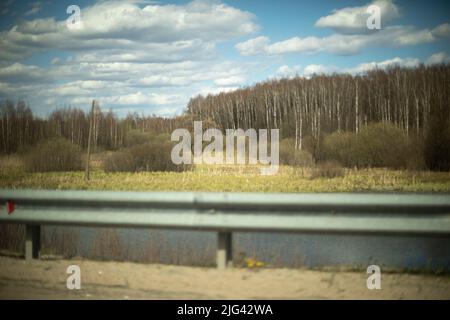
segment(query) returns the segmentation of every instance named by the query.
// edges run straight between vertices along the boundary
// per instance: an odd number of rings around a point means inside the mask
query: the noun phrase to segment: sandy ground
[[[334,272],[297,269],[230,269],[222,271],[210,268],[142,264],[122,262],[102,262],[82,260],[44,260],[28,262],[17,258],[0,257],[0,299],[214,299],[450,299],[450,276],[419,275],[387,273],[382,273],[381,290],[368,290],[366,286],[367,273],[362,272]],[[66,270],[69,265],[78,265],[81,270],[81,290],[66,289]]]

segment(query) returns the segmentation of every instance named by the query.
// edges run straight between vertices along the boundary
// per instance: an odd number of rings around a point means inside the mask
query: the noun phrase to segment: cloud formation
[[[450,39],[450,23],[444,23],[432,29],[417,29],[411,26],[393,26],[368,34],[335,34],[324,37],[319,37],[311,36],[302,38],[298,37],[293,37],[289,39],[277,42],[271,43],[268,37],[262,36],[255,38],[236,44],[236,48],[243,56],[260,55],[280,55],[292,53],[312,53],[325,52],[340,55],[354,55],[359,53],[364,49],[371,47],[394,47],[409,46],[430,43],[443,39]]]
[[[43,18],[23,21],[9,30],[0,32],[1,60],[13,60],[28,57],[35,53],[53,49],[74,51],[80,54],[78,59],[85,61],[97,61],[107,59],[111,61],[157,61],[180,60],[193,57],[194,53],[211,50],[217,42],[252,33],[257,30],[253,14],[219,3],[198,0],[184,5],[162,5],[150,4],[141,8],[135,2],[100,2],[81,10],[81,18],[83,28],[74,30],[67,27],[65,20],[57,21],[53,18]]]
[[[306,77],[310,77],[313,75],[324,75],[336,73],[346,73],[355,75],[358,74],[363,74],[371,70],[379,69],[384,70],[389,68],[398,66],[399,67],[412,68],[417,67],[423,62],[416,58],[407,57],[407,58],[394,57],[394,58],[381,61],[376,61],[361,63],[352,67],[339,67],[331,65],[315,64],[308,64],[303,70],[297,65],[291,67],[287,65],[284,65],[278,68],[275,74],[275,78],[288,78],[296,75]],[[444,52],[440,52],[430,56],[424,63],[428,64],[450,63],[450,56]]]
[[[301,74],[301,66],[299,65],[290,66],[286,65],[283,65],[279,67],[276,72],[276,77],[283,78],[289,78],[297,76]]]
[[[319,18],[315,23],[316,28],[331,28],[335,33],[328,36],[319,37],[315,36],[309,36],[301,37],[297,36],[284,40],[273,42],[266,36],[260,36],[238,43],[235,47],[243,56],[262,55],[273,56],[294,53],[313,53],[324,52],[339,55],[355,55],[370,47],[394,47],[410,46],[430,43],[445,39],[450,39],[450,23],[444,23],[432,28],[419,29],[409,25],[388,25],[401,15],[399,7],[392,0],[376,0],[363,6],[351,7],[333,10],[330,14]],[[369,6],[377,6],[380,10],[382,25],[380,30],[368,30],[366,22],[370,15],[367,11]]]
[[[29,16],[34,15],[40,12],[42,8],[42,3],[38,1],[38,2],[31,3],[31,9],[25,13],[25,16]]]
[[[431,65],[435,64],[450,63],[450,56],[445,52],[439,52],[432,55],[427,59],[426,64]]]
[[[392,25],[401,15],[401,10],[394,1],[376,0],[363,6],[338,9],[316,19],[315,26],[323,35],[305,35],[276,40],[260,34],[256,15],[216,0],[197,0],[184,4],[164,4],[144,0],[114,1],[95,1],[92,5],[81,8],[82,29],[69,29],[65,19],[46,16],[47,2],[34,2],[26,6],[21,19],[13,20],[15,24],[0,32],[0,99],[25,99],[37,114],[46,115],[55,107],[68,106],[88,108],[92,98],[99,100],[102,107],[115,109],[120,115],[133,111],[169,115],[180,113],[192,96],[234,90],[255,81],[263,80],[272,74],[277,77],[309,76],[315,73],[347,72],[361,73],[376,67],[381,68],[396,64],[410,66],[419,65],[419,59],[398,57],[378,62],[363,63],[353,67],[341,68],[319,63],[305,65],[304,69],[299,64],[288,65],[283,59],[284,55],[294,53],[342,55],[355,55],[369,48],[410,46],[433,43],[450,39],[450,23],[444,23],[428,28],[419,28],[409,25]],[[379,5],[382,13],[382,30],[366,30],[366,9],[369,4]],[[444,50],[431,56],[424,62],[429,64],[450,62],[445,46],[435,51]],[[0,4],[0,13],[15,9],[13,0]],[[260,56],[255,58],[236,57],[234,47],[242,56]]]
[[[371,5],[377,6],[380,10],[382,26],[394,20],[400,16],[400,10],[397,5],[390,0],[377,0],[365,6],[349,7],[335,10],[329,15],[320,18],[316,21],[315,26],[321,28],[330,28],[339,33],[349,34],[360,33],[368,33],[369,31],[366,26],[366,22],[371,13],[367,13],[367,8]]]
[[[132,106],[147,106],[151,112],[181,110],[192,94],[201,91],[209,85],[228,88],[242,84],[244,80],[245,66],[217,59],[216,44],[254,33],[258,28],[253,14],[216,1],[197,0],[183,5],[148,3],[140,1],[101,1],[81,9],[82,28],[74,30],[67,27],[66,20],[57,20],[53,17],[23,20],[9,29],[0,33],[0,93],[3,97],[16,98],[28,98],[31,102],[40,101],[49,106],[65,103],[75,106],[89,104],[89,100],[95,97],[108,107]],[[54,51],[64,52],[69,55],[53,57],[48,67],[41,67],[18,61],[30,58],[37,54]],[[43,4],[37,1],[25,15],[30,16],[38,13]],[[173,87],[177,87],[177,94],[173,94]],[[156,110],[158,106],[166,106]]]

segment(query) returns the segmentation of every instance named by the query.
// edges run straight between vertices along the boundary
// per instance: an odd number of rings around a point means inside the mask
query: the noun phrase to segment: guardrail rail
[[[101,227],[133,227],[217,231],[217,266],[222,269],[232,265],[232,231],[280,232],[344,233],[349,234],[408,234],[430,236],[450,234],[450,194],[374,194],[330,193],[298,194],[232,193],[170,192],[122,192],[100,191],[0,190],[0,201],[5,204],[0,211],[0,223],[17,223],[26,225],[25,258],[29,260],[39,258],[40,246],[40,225],[94,226]]]

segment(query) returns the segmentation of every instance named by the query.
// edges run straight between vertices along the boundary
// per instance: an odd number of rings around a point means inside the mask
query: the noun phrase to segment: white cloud
[[[36,52],[54,49],[73,51],[86,55],[79,57],[85,61],[98,61],[104,59],[128,61],[156,61],[181,60],[194,57],[200,53],[200,57],[204,57],[201,51],[213,51],[215,43],[236,37],[250,34],[258,29],[253,14],[232,7],[218,2],[205,0],[192,2],[184,5],[168,5],[148,4],[141,8],[138,3],[118,1],[98,2],[91,6],[81,9],[81,18],[84,27],[80,30],[71,30],[67,28],[65,20],[57,21],[53,18],[39,19],[21,22],[9,30],[0,33],[0,45],[3,49],[0,53],[0,60],[15,60],[29,56]],[[95,53],[89,51],[95,49]]]
[[[370,31],[365,24],[370,15],[367,11],[367,8],[371,5],[375,5],[380,8],[382,28],[389,22],[400,16],[400,11],[397,5],[390,0],[377,0],[363,6],[353,7],[349,7],[341,9],[333,10],[332,14],[322,17],[316,21],[315,26],[323,28],[330,28],[339,33],[366,33]]]
[[[304,38],[294,37],[284,41],[274,43],[268,46],[266,49],[269,54],[274,55],[297,52],[302,51],[308,52],[309,51],[315,51],[319,48],[321,40],[315,37],[308,37]]]
[[[214,80],[214,83],[218,86],[232,86],[241,85],[245,82],[245,78],[241,75],[233,75],[225,78],[221,78]]]
[[[308,77],[315,74],[319,75],[322,74],[327,74],[335,72],[338,70],[337,68],[333,66],[328,66],[315,64],[311,64],[307,66],[306,66],[304,70],[303,74]]]
[[[237,44],[235,46],[239,52],[243,55],[247,56],[252,55],[256,55],[265,52],[270,43],[270,39],[269,38],[264,36],[260,36]]]
[[[400,8],[391,0],[376,0],[363,6],[342,8],[334,10],[331,14],[321,17],[316,21],[315,26],[321,28],[330,28],[337,32],[331,35],[322,37],[312,36],[301,37],[297,36],[284,40],[273,42],[266,36],[261,36],[236,44],[235,48],[244,56],[259,55],[280,55],[292,53],[311,53],[324,52],[341,55],[356,55],[364,49],[372,47],[391,47],[410,46],[435,42],[444,39],[450,38],[450,23],[444,23],[432,29],[418,29],[412,26],[400,25],[387,25],[400,16]],[[380,8],[382,24],[382,30],[369,30],[366,25],[367,19],[370,15],[366,9],[371,5],[375,5]]]
[[[56,65],[60,63],[61,61],[62,60],[58,57],[56,57],[52,59],[50,63],[53,65]]]
[[[40,68],[36,66],[26,65],[19,63],[14,63],[10,65],[2,68],[0,68],[0,81],[7,81],[12,83],[23,82],[33,82],[35,81],[46,82],[50,80],[50,76],[47,70]]]
[[[283,41],[271,43],[267,37],[260,37],[236,44],[237,50],[243,55],[256,55],[260,54],[271,55],[279,55],[291,53],[309,53],[326,52],[341,55],[351,55],[356,54],[369,47],[395,47],[415,45],[434,42],[439,40],[446,35],[447,24],[442,24],[431,30],[427,29],[418,30],[410,26],[391,26],[374,33],[366,34],[335,34],[324,37],[307,37],[303,38],[295,37]]]
[[[190,82],[188,77],[180,76],[172,76],[162,75],[161,74],[157,75],[147,76],[139,80],[138,84],[143,86],[150,87],[155,87],[176,86],[185,86],[189,84]]]
[[[301,70],[301,69],[300,65],[295,65],[291,67],[287,65],[283,65],[278,68],[276,72],[276,77],[283,78],[287,78],[294,77],[300,74]]]
[[[446,23],[442,24],[432,30],[432,34],[436,37],[445,38],[450,38],[450,23]]]
[[[210,95],[214,95],[216,94],[229,92],[234,91],[239,89],[239,87],[222,87],[204,86],[206,87],[202,87],[195,91],[193,92],[195,93],[191,94],[191,97],[195,97],[199,95],[205,96]]]
[[[40,2],[33,2],[35,3],[31,3],[31,9],[25,13],[25,17],[26,16],[34,15],[40,12],[42,8],[42,3]]]
[[[0,81],[0,94],[5,94],[3,95],[9,94],[14,91],[14,90],[13,86],[9,83]]]
[[[169,95],[150,93],[144,93],[140,91],[139,91],[125,95],[115,96],[111,96],[100,98],[100,102],[108,103],[112,103],[120,105],[140,105],[144,104],[153,105],[164,105],[176,103],[179,99],[179,96],[175,95]]]
[[[364,73],[371,70],[376,69],[386,69],[390,67],[397,66],[401,67],[410,68],[417,67],[421,63],[419,59],[415,58],[406,58],[394,57],[396,58],[386,60],[379,62],[372,62],[364,63],[360,64],[355,67],[351,68],[347,68],[342,71],[353,74]]]
[[[450,56],[445,52],[439,52],[432,55],[427,59],[426,64],[432,65],[435,64],[450,63]]]
[[[0,69],[0,96],[14,99],[25,98],[41,116],[45,110],[45,106],[66,105],[85,108],[93,98],[97,99],[105,109],[111,107],[121,112],[125,112],[127,105],[147,113],[156,113],[163,106],[168,110],[175,110],[179,113],[186,105],[193,92],[205,94],[232,90],[245,81],[245,74],[252,71],[246,68],[238,67],[236,63],[212,61],[207,63],[188,61],[172,63],[130,63],[118,62],[96,63],[79,63],[75,61],[53,64],[47,69],[17,63]],[[178,86],[174,94],[173,86]]]
[[[411,68],[419,66],[421,62],[419,59],[407,57],[407,58],[394,57],[394,58],[376,62],[368,62],[359,64],[353,67],[344,68],[331,65],[311,64],[305,67],[302,73],[298,74],[301,76],[309,77],[315,74],[317,75],[337,73],[363,74],[371,70],[377,69],[381,69],[381,70],[396,66],[408,68]],[[428,60],[434,56],[433,54]],[[288,68],[288,66],[282,66]]]
[[[175,107],[161,107],[159,108],[152,113],[155,114],[155,115],[165,117],[170,117],[172,116],[181,114],[179,109]]]
[[[200,0],[185,4],[173,5],[142,1],[99,1],[88,7],[80,8],[84,29],[72,31],[67,28],[66,21],[47,18],[21,20],[13,27],[0,33],[0,98],[25,98],[39,115],[45,115],[51,107],[66,105],[83,108],[88,107],[90,99],[97,98],[104,108],[112,107],[120,112],[127,110],[143,110],[147,113],[156,113],[163,108],[165,112],[178,112],[185,107],[192,93],[207,90],[227,90],[243,83],[250,63],[232,62],[217,59],[216,44],[250,34],[258,29],[254,15],[214,0]],[[15,62],[42,52],[62,52],[69,54],[68,58],[59,55],[51,59],[47,67],[41,67]],[[175,85],[177,89],[173,95]]]

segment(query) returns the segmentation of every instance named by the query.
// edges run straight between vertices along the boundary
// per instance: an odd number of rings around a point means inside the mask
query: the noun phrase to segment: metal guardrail
[[[26,259],[38,258],[40,247],[40,225],[98,226],[107,227],[140,227],[218,231],[217,266],[223,269],[232,262],[232,231],[308,232],[323,233],[373,234],[407,234],[432,236],[450,234],[450,194],[353,194],[349,193],[305,194],[222,193],[170,192],[127,192],[0,190],[0,201],[5,204],[0,211],[0,223],[20,223],[26,225],[26,244],[25,253]],[[7,202],[14,205],[14,210],[10,213],[6,206]]]

